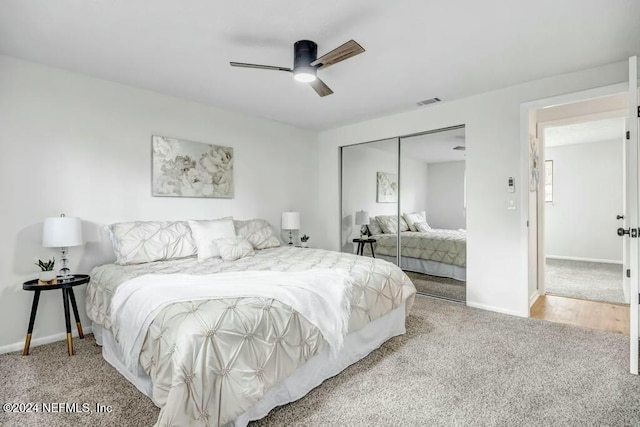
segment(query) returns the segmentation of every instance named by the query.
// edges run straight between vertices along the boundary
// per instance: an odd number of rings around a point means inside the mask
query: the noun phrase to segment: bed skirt
[[[406,303],[387,314],[369,323],[365,327],[346,336],[344,340],[344,346],[336,356],[331,357],[329,346],[324,350],[301,366],[289,377],[278,383],[265,393],[261,400],[234,421],[226,425],[245,426],[251,421],[260,419],[266,416],[272,409],[299,399],[326,380],[338,374],[344,369],[362,359],[389,339],[405,333],[406,309]],[[94,323],[92,327],[97,344],[102,346],[103,357],[111,365],[140,391],[152,400],[152,380],[139,366],[137,373],[130,372],[122,362],[123,358],[110,331],[103,330],[101,326]]]
[[[450,264],[447,264],[435,261],[402,256],[401,259],[401,263],[400,267],[402,270],[426,274],[434,276],[451,278],[457,280],[466,282],[466,268]],[[381,255],[376,255],[377,258],[383,259],[396,265],[396,257]]]

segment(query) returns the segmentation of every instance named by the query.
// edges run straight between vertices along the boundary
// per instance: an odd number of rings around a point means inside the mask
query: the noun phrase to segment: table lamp
[[[59,274],[63,280],[68,280],[74,277],[71,273],[67,265],[68,264],[67,253],[68,247],[82,245],[81,219],[77,218],[70,218],[61,213],[61,217],[46,217],[43,223],[43,236],[42,243],[43,247],[56,247],[61,249],[61,267]]]
[[[281,226],[283,230],[289,230],[289,245],[293,245],[292,236],[292,231],[300,229],[300,216],[299,212],[283,212],[281,220]]]
[[[355,224],[361,226],[360,231],[360,239],[367,239],[369,235],[369,230],[368,226],[369,222],[369,215],[367,211],[360,211],[356,213],[355,220]]]

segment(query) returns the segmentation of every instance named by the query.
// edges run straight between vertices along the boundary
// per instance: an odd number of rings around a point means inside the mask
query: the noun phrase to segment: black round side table
[[[29,323],[23,351],[22,355],[25,356],[29,354],[31,338],[41,291],[61,289],[62,293],[65,317],[67,337],[67,345],[69,357],[73,355],[73,345],[71,333],[71,328],[69,306],[69,300],[71,303],[80,339],[84,338],[77,306],[74,293],[72,287],[88,283],[91,276],[83,274],[75,274],[73,278],[64,280],[60,277],[57,278],[58,283],[51,285],[41,285],[37,279],[31,280],[23,283],[23,290],[30,291],[34,291],[34,295]]]
[[[356,253],[358,255],[364,255],[364,248],[366,243],[370,244],[370,246],[373,258],[375,258],[375,253],[373,243],[374,243],[378,240],[372,238],[364,239],[356,238],[352,240],[354,243],[358,243],[358,245]]]

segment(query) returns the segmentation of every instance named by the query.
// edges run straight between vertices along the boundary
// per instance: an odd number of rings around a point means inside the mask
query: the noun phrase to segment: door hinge
[[[638,114],[637,115],[639,119],[640,117],[640,106],[638,106],[637,111],[638,109]]]
[[[630,132],[628,129],[626,132],[626,139],[629,140],[630,140]]]
[[[631,273],[630,269],[627,269],[626,272],[626,277],[629,278],[631,277]]]

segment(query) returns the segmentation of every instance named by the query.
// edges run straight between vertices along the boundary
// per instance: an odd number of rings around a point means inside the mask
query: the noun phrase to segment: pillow
[[[189,227],[186,221],[136,221],[111,224],[107,227],[116,257],[115,263],[121,265],[129,265],[194,256],[197,252],[197,248]]]
[[[368,225],[370,233],[373,235],[376,234],[383,234],[383,231],[379,224],[375,218],[370,218],[369,225]]]
[[[431,227],[425,222],[418,222],[414,223],[416,230],[416,231],[421,232],[426,232],[431,231]]]
[[[393,234],[397,233],[398,229],[398,217],[395,215],[380,215],[375,217],[383,232],[389,234]],[[403,217],[400,217],[400,231],[408,231],[409,227]]]
[[[245,237],[252,245],[254,249],[266,249],[280,246],[280,241],[267,221],[263,219],[251,219],[253,220],[240,221],[234,220],[235,232],[237,236]]]
[[[236,236],[232,216],[215,220],[198,220],[200,221],[189,220],[188,223],[197,247],[198,261],[220,256],[218,248],[213,242],[216,239],[234,237]]]
[[[226,261],[234,261],[246,257],[254,255],[254,249],[252,244],[245,237],[230,237],[228,238],[224,238],[214,239],[213,242],[218,248],[221,258]]]
[[[413,224],[417,222],[427,223],[426,222],[426,212],[424,211],[418,211],[420,212],[407,213],[403,213],[403,217],[408,225],[409,229],[412,231],[418,231]]]

